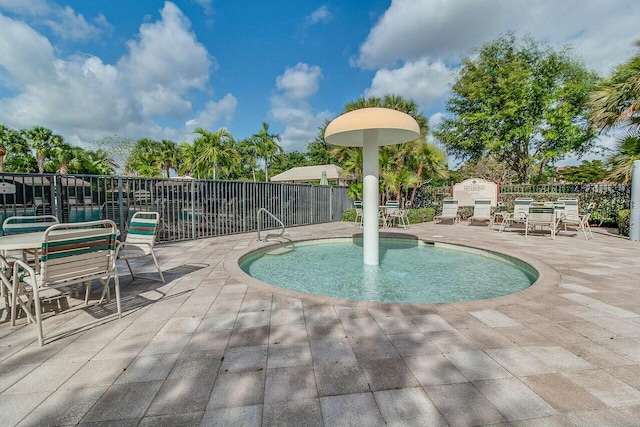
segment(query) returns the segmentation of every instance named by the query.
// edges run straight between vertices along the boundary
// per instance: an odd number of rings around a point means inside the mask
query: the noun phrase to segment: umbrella
[[[324,185],[324,186],[328,185],[327,173],[326,170],[323,170],[322,173],[319,185]]]

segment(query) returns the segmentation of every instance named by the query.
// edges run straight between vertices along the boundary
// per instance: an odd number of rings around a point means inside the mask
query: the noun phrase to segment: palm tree
[[[633,171],[633,165],[635,160],[640,160],[640,135],[631,135],[627,134],[618,140],[618,153],[614,155],[609,159],[608,163],[611,169],[608,179],[626,184],[631,182]]]
[[[72,163],[76,173],[82,168],[82,161],[85,156],[84,150],[79,147],[75,147],[67,143],[61,143],[52,148],[50,155],[50,164],[45,168],[63,174],[69,174],[70,164]]]
[[[106,175],[114,175],[117,165],[111,158],[108,152],[99,149],[95,151],[88,150],[86,153],[88,163],[87,168],[89,174]]]
[[[136,141],[130,153],[125,165],[125,171],[144,177],[162,177],[163,163],[161,159],[161,153],[160,142],[146,138],[142,138]]]
[[[63,138],[58,135],[54,135],[52,131],[43,127],[36,126],[29,130],[23,130],[22,133],[27,140],[31,148],[35,151],[38,170],[39,173],[44,173],[44,164],[47,157],[55,146],[63,143]]]
[[[194,143],[198,149],[198,157],[196,162],[199,169],[208,167],[208,165],[212,165],[213,179],[217,179],[217,171],[219,165],[232,163],[232,158],[238,154],[230,150],[228,143],[234,140],[226,128],[221,128],[215,132],[211,132],[203,128],[198,128],[194,131],[200,135]]]
[[[611,157],[609,161],[612,171],[609,178],[616,181],[629,182],[634,161],[640,159],[640,103],[640,50],[639,48],[635,55],[626,62],[618,66],[609,77],[603,80],[590,95],[589,100],[594,126],[602,133],[614,128],[623,128],[627,130],[618,141],[618,153]],[[635,43],[640,48],[640,40]]]
[[[188,142],[184,142],[179,145],[180,160],[178,163],[178,173],[181,175],[196,175],[196,178],[200,178],[197,168],[197,150],[195,144],[189,144]]]
[[[4,159],[7,154],[8,145],[9,146],[15,142],[20,136],[18,132],[5,126],[0,123],[0,172],[2,172],[4,168]]]
[[[178,146],[175,142],[168,140],[161,140],[159,148],[159,154],[163,169],[166,173],[166,177],[169,178],[171,168],[177,169],[177,164],[179,161],[179,151]]]
[[[416,140],[395,146],[386,146],[380,149],[379,156],[381,171],[380,176],[386,198],[392,193],[399,197],[404,192],[406,198],[409,188],[413,188],[411,203],[414,198],[417,190],[423,181],[446,174],[446,154],[433,145],[426,142],[426,136],[428,132],[428,121],[415,102],[396,95],[387,95],[382,98],[373,97],[369,98],[361,98],[345,106],[345,112],[363,108],[376,107],[389,108],[401,111],[413,117],[419,125],[420,135]],[[334,147],[330,149],[331,154],[341,162],[352,163],[348,159],[358,153],[362,151],[351,147]]]
[[[264,163],[265,178],[265,182],[269,182],[268,167],[270,163],[277,155],[285,152],[277,142],[281,142],[281,136],[278,134],[273,134],[269,133],[269,126],[266,122],[262,122],[262,129],[257,133],[252,136],[253,141],[255,145],[258,156],[263,159]]]
[[[254,138],[247,138],[239,142],[237,148],[239,153],[241,157],[241,161],[242,165],[250,168],[252,176],[253,182],[256,182],[256,170],[259,166],[258,161],[257,147],[256,147]]]

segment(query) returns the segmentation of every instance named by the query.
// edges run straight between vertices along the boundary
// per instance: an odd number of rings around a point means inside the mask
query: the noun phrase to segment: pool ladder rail
[[[260,241],[267,242],[269,237],[282,237],[285,231],[285,227],[282,221],[270,212],[265,208],[260,208],[257,212],[257,232],[258,236],[257,240]],[[262,240],[261,237],[262,226],[261,221],[261,212],[267,215],[274,220],[280,225],[281,229],[279,234],[267,234]]]

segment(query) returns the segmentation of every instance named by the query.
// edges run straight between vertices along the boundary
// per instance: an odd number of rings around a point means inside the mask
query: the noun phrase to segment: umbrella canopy
[[[327,179],[337,181],[345,178],[343,169],[333,164],[327,164],[325,165],[315,165],[311,166],[295,167],[272,177],[269,179],[273,182],[290,182],[294,183],[301,182],[318,182],[322,175],[322,171],[326,171]]]

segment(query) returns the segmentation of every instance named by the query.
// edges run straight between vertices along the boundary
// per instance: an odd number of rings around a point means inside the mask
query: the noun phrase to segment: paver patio
[[[558,236],[555,241],[543,236],[524,237],[516,231],[499,233],[486,227],[427,223],[389,232],[410,234],[422,239],[476,246],[516,256],[538,268],[541,279],[527,290],[497,299],[449,304],[397,304],[350,301],[301,294],[257,282],[240,271],[236,263],[241,255],[266,244],[257,241],[255,233],[160,245],[156,251],[168,284],[139,279],[132,283],[125,267],[121,269],[124,318],[105,321],[82,332],[73,328],[108,314],[104,306],[73,310],[44,319],[46,335],[73,330],[39,348],[34,327],[22,319],[11,329],[4,309],[0,326],[0,425],[201,426],[236,425],[311,426],[538,426],[640,426],[640,244],[597,231],[589,242],[576,233]],[[360,234],[361,230],[353,223],[335,223],[287,229],[286,236],[292,240]],[[153,264],[138,264],[138,268],[155,278]]]

